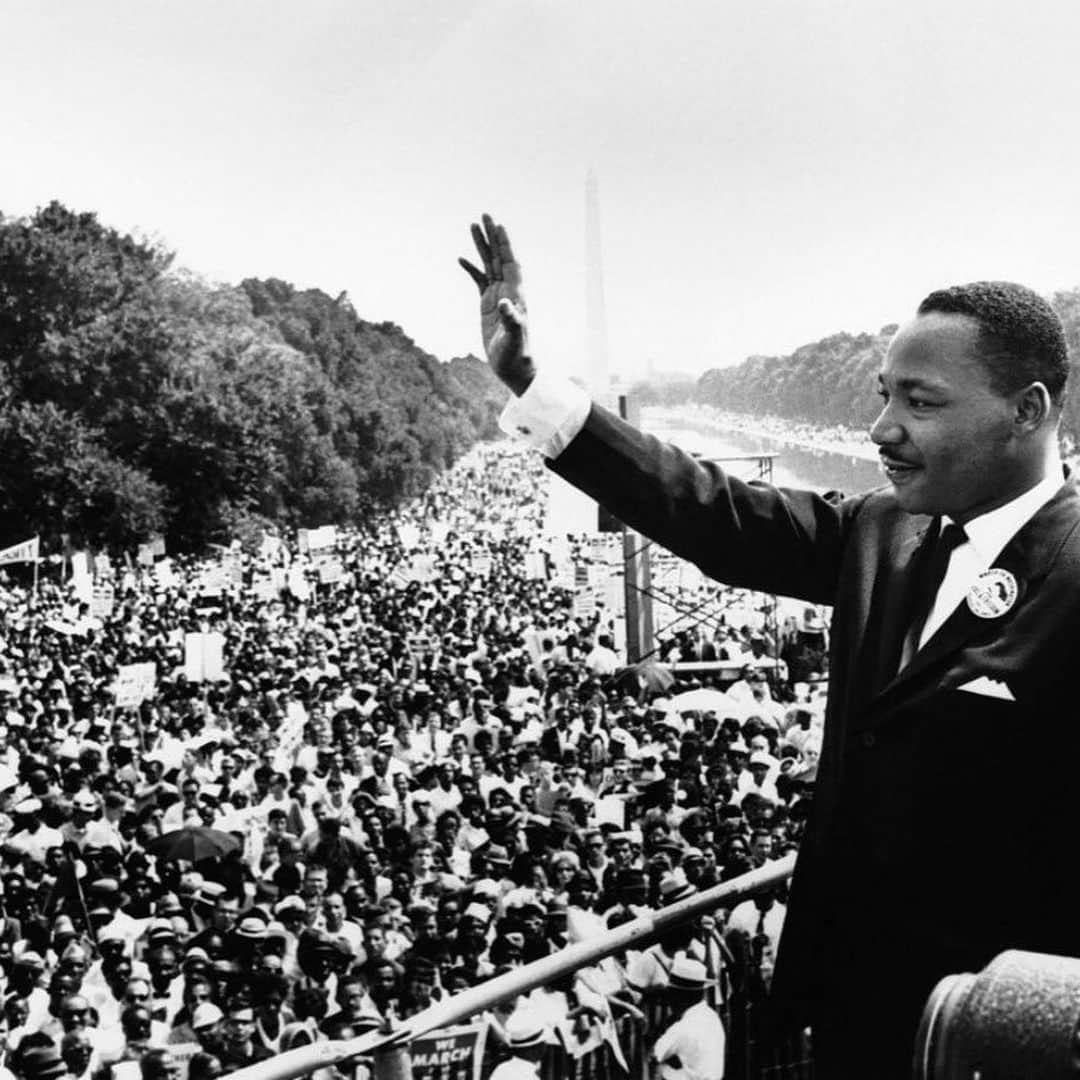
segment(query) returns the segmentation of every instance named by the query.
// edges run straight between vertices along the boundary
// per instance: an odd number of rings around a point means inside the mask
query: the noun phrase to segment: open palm
[[[473,224],[470,230],[483,265],[482,270],[463,258],[458,261],[478,286],[481,296],[481,334],[488,360],[495,374],[517,394],[522,394],[534,375],[533,363],[528,354],[528,341],[525,303],[521,288],[521,270],[514,257],[505,228],[495,223],[486,213],[482,218],[482,225]]]

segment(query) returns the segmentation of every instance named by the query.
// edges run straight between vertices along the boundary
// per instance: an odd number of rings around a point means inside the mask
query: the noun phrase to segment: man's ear
[[[1048,420],[1054,407],[1050,394],[1044,383],[1036,381],[1017,391],[1014,397],[1014,423],[1018,434],[1031,433],[1042,427]]]

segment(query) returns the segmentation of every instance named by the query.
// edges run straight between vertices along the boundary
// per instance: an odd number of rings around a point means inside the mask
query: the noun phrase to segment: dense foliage
[[[706,371],[694,384],[682,377],[634,388],[643,403],[668,405],[691,401],[745,414],[769,414],[794,421],[824,426],[844,425],[865,430],[873,421],[881,404],[876,392],[878,374],[889,342],[897,327],[893,323],[876,332],[856,335],[841,333],[801,347],[787,356],[753,356],[736,366]],[[1072,358],[1080,358],[1080,290],[1056,293],[1050,300],[1064,323]],[[1062,427],[1066,440],[1072,446],[1080,445],[1080,374],[1072,374]]]
[[[192,550],[268,523],[287,527],[363,521],[365,514],[420,491],[479,438],[492,437],[504,395],[485,364],[471,356],[442,363],[416,346],[397,325],[362,320],[343,294],[335,299],[317,290],[297,291],[286,282],[249,280],[238,287],[212,286],[171,268],[168,252],[103,226],[92,213],[77,214],[54,202],[27,219],[0,219],[0,546],[37,533],[56,543],[66,533],[75,544],[125,546],[164,530],[173,549]]]

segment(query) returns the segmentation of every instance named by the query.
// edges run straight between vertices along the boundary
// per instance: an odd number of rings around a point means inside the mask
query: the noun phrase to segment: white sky
[[[55,197],[124,230],[139,229],[176,250],[178,263],[217,281],[274,276],[335,294],[346,288],[362,317],[395,321],[440,359],[480,349],[474,288],[454,262],[469,251],[468,223],[487,209],[507,223],[524,267],[537,357],[572,372],[584,356],[584,179],[591,166],[600,183],[612,365],[631,375],[650,360],[660,369],[692,371],[791,348],[839,330],[871,330],[906,317],[929,289],[962,280],[1006,276],[1047,292],[1080,284],[1079,4],[1074,0],[888,0],[674,0],[646,5],[628,0],[308,0],[302,2],[203,0],[8,0],[3,15],[4,60],[0,67],[0,211],[22,215]]]

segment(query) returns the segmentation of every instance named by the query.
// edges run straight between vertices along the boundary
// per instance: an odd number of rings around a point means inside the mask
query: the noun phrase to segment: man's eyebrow
[[[914,377],[903,377],[895,381],[895,388],[902,391],[923,390],[938,392],[943,392],[945,388],[942,384],[931,380],[927,380]],[[885,377],[879,373],[877,379],[879,387],[885,387]]]

